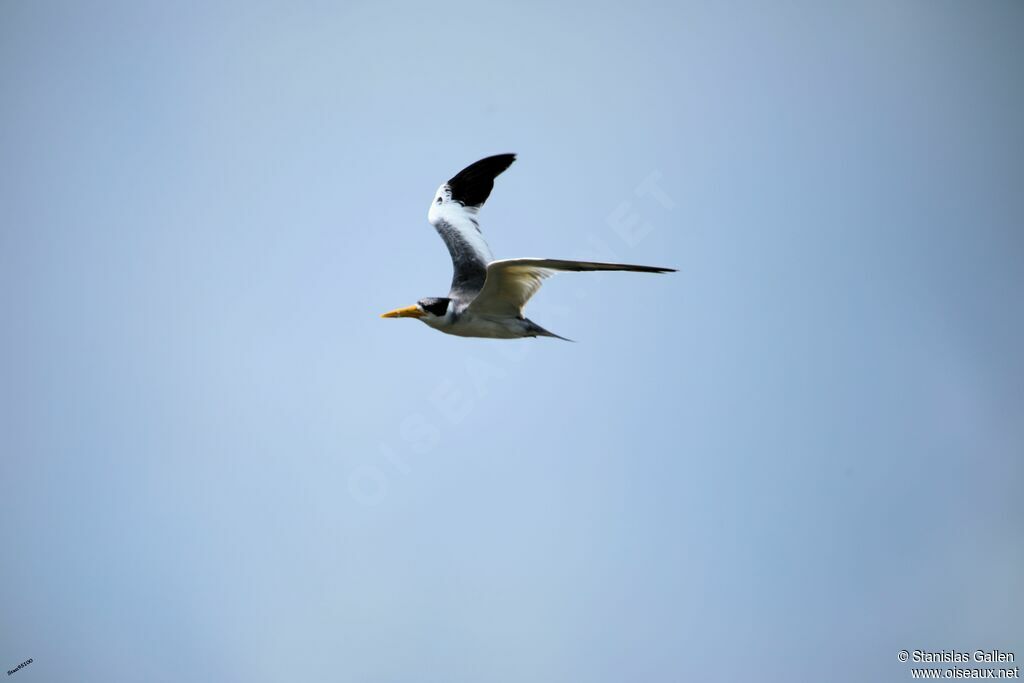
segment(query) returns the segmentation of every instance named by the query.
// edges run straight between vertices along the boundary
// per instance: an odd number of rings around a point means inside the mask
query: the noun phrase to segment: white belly
[[[462,315],[449,324],[431,324],[435,329],[453,335],[467,337],[500,338],[504,339],[525,337],[534,335],[526,321],[516,318],[490,318]]]

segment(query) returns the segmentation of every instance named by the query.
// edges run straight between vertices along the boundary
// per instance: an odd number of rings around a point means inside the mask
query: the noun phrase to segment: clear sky
[[[2,2],[0,15],[0,671],[33,658],[11,681],[438,682],[909,680],[899,649],[1024,651],[1024,182],[1024,4],[997,2],[672,3]],[[466,340],[378,314],[447,291],[451,262],[425,216],[436,186],[470,162],[501,151],[519,153],[480,216],[496,257],[589,257],[679,268],[675,275],[565,274],[548,282],[527,311],[537,323],[579,342]]]

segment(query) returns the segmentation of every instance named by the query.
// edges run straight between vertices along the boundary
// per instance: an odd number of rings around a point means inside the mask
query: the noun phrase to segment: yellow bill
[[[401,318],[406,317],[419,318],[424,316],[426,314],[416,305],[412,305],[390,311],[381,315],[382,318]]]

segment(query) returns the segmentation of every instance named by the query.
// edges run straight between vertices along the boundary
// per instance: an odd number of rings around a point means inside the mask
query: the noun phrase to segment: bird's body
[[[673,269],[634,265],[533,258],[494,260],[479,228],[478,213],[493,188],[493,182],[516,158],[511,153],[484,158],[464,169],[437,190],[427,216],[447,246],[453,262],[453,277],[448,297],[421,299],[417,304],[385,313],[382,317],[413,317],[442,332],[464,337],[515,338],[544,336],[566,339],[546,330],[523,316],[523,308],[545,279],[557,271],[624,271],[662,273]]]
[[[453,335],[467,337],[478,337],[504,339],[543,336],[558,337],[545,330],[528,319],[520,317],[512,318],[494,318],[475,315],[456,315],[450,320],[444,318],[428,319],[424,318],[424,322],[435,329]]]

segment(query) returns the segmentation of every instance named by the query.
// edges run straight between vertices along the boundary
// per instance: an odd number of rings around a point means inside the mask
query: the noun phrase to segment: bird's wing
[[[487,265],[493,258],[480,230],[477,214],[491,192],[495,178],[510,166],[515,159],[515,154],[502,154],[483,159],[465,168],[438,189],[428,213],[428,220],[437,230],[450,252],[454,267],[450,298],[470,299],[484,286]]]
[[[485,283],[479,294],[472,301],[467,310],[476,314],[500,316],[520,316],[525,305],[541,286],[543,280],[559,271],[626,271],[656,273],[675,272],[675,269],[635,265],[536,258],[495,260],[487,266]]]

